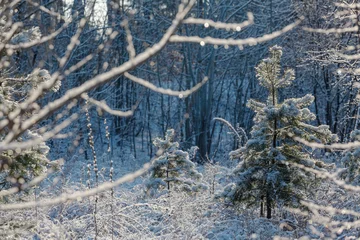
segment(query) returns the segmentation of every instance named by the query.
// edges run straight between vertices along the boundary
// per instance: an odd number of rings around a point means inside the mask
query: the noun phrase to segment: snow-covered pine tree
[[[244,202],[250,204],[260,204],[260,216],[265,216],[264,212],[266,206],[266,217],[271,219],[274,202],[281,202],[286,205],[296,206],[298,202],[305,194],[314,178],[311,174],[291,164],[295,163],[304,165],[308,167],[320,169],[325,168],[327,165],[320,161],[313,159],[304,146],[292,138],[289,134],[299,137],[311,142],[327,142],[336,141],[337,137],[331,133],[328,126],[324,125],[316,127],[305,123],[315,119],[315,115],[308,109],[315,98],[309,94],[301,98],[286,99],[283,103],[278,103],[278,89],[290,86],[295,77],[294,70],[288,69],[281,75],[281,64],[282,48],[274,45],[270,50],[270,58],[265,59],[255,68],[260,84],[268,90],[269,94],[267,101],[264,103],[251,99],[247,105],[255,112],[254,125],[251,132],[251,137],[245,146],[230,153],[230,157],[234,159],[241,158],[242,160],[234,171],[236,182],[226,186],[221,196],[225,199],[237,203]]]
[[[49,165],[54,166],[59,162],[51,162],[46,158],[50,148],[41,140],[41,136],[33,129],[27,131],[15,140],[18,142],[30,141],[39,142],[25,149],[20,149],[15,151],[11,150],[0,152],[0,176],[1,188],[5,189],[13,185],[20,186],[28,180],[37,175],[44,173]],[[11,55],[5,54],[3,50],[0,54],[0,70],[0,121],[8,119],[8,114],[12,111],[27,99],[31,91],[35,89],[41,84],[50,80],[50,75],[48,71],[44,69],[35,69],[29,74],[24,76],[23,74],[17,72],[17,66],[11,64],[12,60]],[[27,30],[23,30],[15,34],[9,32],[9,28],[0,23],[0,30],[2,33],[0,40],[0,44],[11,44],[15,45],[28,42],[40,40],[41,35],[39,27],[34,27]],[[31,116],[33,110],[39,108],[39,104],[33,103],[25,109],[22,107],[22,114],[25,118]],[[12,129],[4,128],[0,133],[0,141],[3,142],[8,134]],[[56,91],[60,88],[60,82],[57,82],[53,85],[51,90]],[[14,122],[12,126],[17,126],[18,123]],[[11,37],[7,39],[3,36]],[[2,18],[6,18],[4,14]]]
[[[353,148],[346,150],[343,154],[342,162],[346,168],[345,172],[341,175],[344,177],[345,181],[354,185],[360,185],[360,149],[359,147],[357,148]],[[360,130],[355,130],[351,132],[350,137],[352,141],[359,141],[360,139]]]
[[[179,143],[174,141],[175,130],[169,129],[166,133],[165,139],[155,138],[153,143],[159,150],[160,154],[157,158],[153,160],[148,181],[146,183],[146,188],[148,195],[153,196],[158,192],[161,194],[173,190],[180,190],[188,192],[197,192],[202,189],[206,189],[206,186],[200,182],[202,174],[197,171],[193,162],[189,158],[189,153],[185,151],[179,150]]]

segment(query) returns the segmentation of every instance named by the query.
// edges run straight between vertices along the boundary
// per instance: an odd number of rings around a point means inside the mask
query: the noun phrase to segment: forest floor
[[[305,215],[300,211],[294,212],[282,206],[276,206],[273,219],[259,218],[259,206],[235,206],[216,200],[215,196],[230,180],[231,168],[218,165],[197,166],[204,176],[203,181],[209,186],[209,190],[190,195],[180,192],[173,192],[156,197],[147,196],[144,189],[144,183],[146,176],[140,177],[133,182],[116,187],[113,197],[110,191],[78,201],[65,203],[49,207],[39,207],[26,210],[8,211],[0,211],[0,239],[96,239],[115,239],[212,239],[217,240],[248,239],[356,239],[360,237],[358,229],[331,229],[323,217],[342,223],[358,221],[356,217],[349,215],[331,215],[324,210],[321,215]],[[94,186],[94,181],[88,181],[87,165],[82,156],[76,156],[64,166],[63,170],[56,175],[61,179],[56,185],[52,184],[53,178],[47,180],[40,187],[7,200],[9,202],[31,201],[51,198],[64,193],[71,193],[88,188],[88,184]],[[337,208],[345,208],[359,211],[360,197],[356,194],[348,194],[338,187],[329,183],[324,182],[317,190],[316,196],[309,196],[309,200],[324,206],[333,206]],[[136,159],[128,152],[116,153],[120,158],[114,159],[115,179],[125,174],[140,168],[146,161],[142,162]],[[109,181],[109,158],[105,155],[99,156],[100,182]],[[94,180],[94,175],[89,177]],[[96,204],[96,215],[94,212]]]

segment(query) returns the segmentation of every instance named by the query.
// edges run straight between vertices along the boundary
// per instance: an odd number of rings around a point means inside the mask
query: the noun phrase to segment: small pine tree
[[[165,139],[156,138],[153,143],[159,150],[160,154],[152,163],[150,170],[150,175],[146,185],[147,193],[153,197],[158,192],[163,193],[168,192],[173,189],[176,190],[182,190],[188,192],[196,192],[207,187],[200,183],[202,176],[196,169],[194,163],[189,158],[189,153],[185,151],[179,150],[179,143],[174,141],[174,135],[175,133],[173,129],[169,129],[166,133]]]
[[[301,164],[313,168],[323,168],[327,166],[323,162],[313,159],[301,144],[293,139],[289,134],[305,139],[311,142],[327,142],[334,141],[338,138],[331,133],[328,126],[324,125],[317,127],[305,123],[315,119],[315,115],[307,107],[312,104],[314,97],[309,94],[301,98],[286,99],[283,103],[278,103],[278,89],[289,86],[295,78],[294,70],[290,69],[285,70],[282,76],[280,76],[281,68],[280,62],[283,50],[277,46],[270,48],[271,57],[263,60],[256,68],[257,77],[261,85],[267,89],[269,93],[268,100],[264,103],[253,100],[249,100],[248,107],[255,111],[254,124],[251,133],[251,137],[245,146],[230,153],[230,157],[234,159],[239,158],[243,160],[233,171],[237,181],[227,186],[221,196],[222,197],[235,203],[244,202],[251,204],[260,204],[260,215],[264,216],[265,206],[267,218],[271,218],[274,202],[281,201],[287,205],[296,205],[308,189],[309,184],[315,179],[310,173],[296,167],[290,163]]]
[[[47,155],[50,149],[45,143],[41,141],[41,137],[34,129],[28,130],[15,140],[18,142],[32,141],[41,142],[26,149],[10,150],[0,152],[0,179],[3,188],[7,188],[13,185],[18,186],[35,176],[45,172],[48,166],[54,166],[59,162],[51,162],[47,159]],[[12,71],[11,75],[19,76],[15,78],[10,76],[10,71],[5,66],[10,66],[11,58],[1,52],[0,57],[2,64],[0,78],[0,103],[1,109],[0,116],[0,120],[8,118],[8,114],[15,109],[29,97],[30,92],[37,88],[41,84],[49,81],[51,77],[48,71],[44,69],[35,69],[29,74],[25,76]],[[0,44],[10,43],[14,45],[27,42],[40,40],[41,34],[38,26],[27,30],[23,30],[16,34],[8,41],[0,37]],[[39,107],[35,102],[27,107],[27,109],[22,108],[22,114],[26,117],[31,116]],[[7,134],[11,129],[5,128],[0,135],[0,141],[4,141]],[[51,86],[53,91],[57,91],[60,87],[59,81]],[[0,28],[5,34],[8,28],[0,24]]]
[[[345,179],[345,181],[351,184],[356,185],[360,185],[360,148],[352,148],[347,150],[343,153],[343,156],[342,161],[346,169],[344,173],[345,174],[342,174]],[[355,130],[351,132],[350,136],[352,141],[359,141],[360,137],[360,130]]]

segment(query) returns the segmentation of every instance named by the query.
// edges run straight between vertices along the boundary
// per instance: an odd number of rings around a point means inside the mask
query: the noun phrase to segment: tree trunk
[[[267,216],[265,216],[269,219],[273,218],[272,217],[272,201],[271,197],[270,190],[271,189],[267,188],[266,196],[266,200]]]
[[[260,217],[264,217],[264,197],[262,194],[261,198],[260,207]]]

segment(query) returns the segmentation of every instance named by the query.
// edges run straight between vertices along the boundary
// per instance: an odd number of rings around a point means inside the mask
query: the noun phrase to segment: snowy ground
[[[146,176],[138,178],[136,181],[117,187],[113,197],[107,192],[98,196],[97,211],[94,216],[95,197],[49,207],[40,207],[27,210],[0,212],[0,239],[95,239],[95,233],[97,228],[97,239],[197,239],[209,239],[220,240],[245,239],[356,239],[360,237],[358,229],[351,228],[335,233],[326,224],[318,224],[316,219],[296,213],[289,212],[284,208],[277,208],[273,219],[259,218],[259,207],[235,207],[219,201],[213,198],[229,181],[228,176],[231,172],[231,168],[207,165],[199,167],[204,176],[203,180],[209,186],[209,190],[193,195],[176,192],[156,198],[149,198],[144,192],[143,182]],[[75,155],[57,176],[63,180],[52,186],[51,179],[47,180],[40,188],[7,200],[9,202],[51,198],[62,193],[71,193],[78,190],[85,190],[88,184],[87,165],[82,155]],[[359,210],[360,197],[355,194],[347,194],[342,190],[332,185],[323,183],[318,192],[317,196],[313,196],[314,201],[323,205],[330,205],[340,208]],[[144,156],[136,159],[128,152],[115,152],[114,156],[122,156],[114,159],[115,179],[139,168],[150,159]],[[109,180],[109,159],[107,155],[99,155],[100,182]],[[357,218],[349,215],[331,216],[324,211],[322,215],[344,222],[357,220]],[[90,185],[94,184],[92,175]]]

